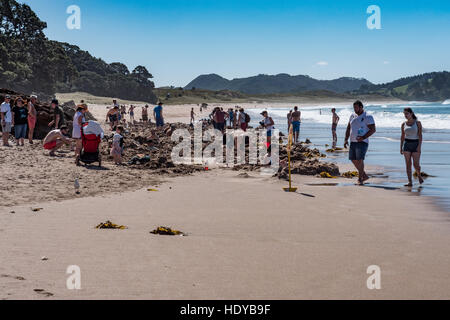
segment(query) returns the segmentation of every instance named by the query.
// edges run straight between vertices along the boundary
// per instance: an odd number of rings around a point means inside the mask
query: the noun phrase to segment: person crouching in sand
[[[401,137],[401,148],[400,152],[405,158],[407,175],[409,183],[404,186],[409,187],[413,187],[412,176],[412,160],[413,160],[418,179],[421,185],[424,181],[421,174],[420,159],[421,155],[422,137],[422,133],[423,131],[421,122],[417,120],[417,118],[415,114],[411,108],[404,108],[404,114],[407,121],[402,124],[401,129],[402,134]]]
[[[51,156],[55,156],[55,151],[60,148],[63,144],[70,145],[71,143],[71,139],[67,137],[68,130],[67,126],[63,125],[60,129],[56,129],[49,132],[43,141],[43,145],[44,149],[49,150],[49,155]]]
[[[369,178],[365,171],[364,164],[365,157],[368,150],[369,142],[368,138],[376,132],[375,122],[372,116],[367,114],[364,110],[364,107],[361,101],[356,101],[353,106],[355,113],[350,116],[345,139],[344,148],[348,148],[348,141],[350,137],[350,142],[349,158],[357,169],[359,174],[359,184],[363,185]]]
[[[111,155],[113,158],[115,164],[117,165],[121,165],[122,163],[123,143],[123,138],[122,134],[124,130],[123,126],[118,126],[115,133],[113,137],[113,141],[111,151]]]

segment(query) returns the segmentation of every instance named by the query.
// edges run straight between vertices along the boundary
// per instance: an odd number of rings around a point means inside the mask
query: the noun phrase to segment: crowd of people
[[[111,131],[114,131],[120,125],[124,126],[127,125],[132,125],[136,124],[135,118],[137,106],[131,104],[127,109],[127,105],[118,105],[117,100],[113,100],[113,105],[107,113],[105,122],[109,122]],[[159,102],[157,106],[154,107],[153,112],[153,118],[158,128],[159,127],[163,127],[164,125],[163,103]],[[148,110],[150,106],[146,105],[141,108],[141,119],[144,124],[148,124],[151,123],[151,119],[149,119],[149,115]],[[127,113],[129,116],[129,122],[127,119]]]
[[[24,146],[26,138],[32,145],[37,119],[36,102],[38,97],[34,95],[27,101],[18,96],[14,101],[7,95],[0,107],[0,115],[3,146],[10,147],[9,136],[13,127],[15,140],[18,146]],[[363,184],[370,178],[365,171],[364,161],[369,147],[369,138],[377,132],[374,118],[364,110],[364,104],[360,101],[356,101],[353,106],[354,111],[349,120],[345,135],[344,148],[349,148],[349,158],[359,173],[359,183]],[[69,138],[69,130],[66,124],[64,113],[57,100],[53,99],[50,104],[53,115],[52,120],[47,124],[51,129],[43,141],[43,148],[48,150],[50,156],[54,156],[56,151],[64,145],[69,145],[73,147],[77,164],[82,148],[82,125],[86,122],[85,115],[88,110],[87,105],[83,102],[78,105],[73,120],[71,138]],[[420,162],[422,147],[423,128],[421,123],[411,108],[404,108],[404,115],[406,120],[401,126],[400,153],[404,156],[408,180],[408,187],[413,186],[412,173],[412,167],[414,166],[419,182],[423,183]],[[128,107],[118,104],[117,100],[113,100],[112,108],[107,112],[106,119],[114,133],[111,154],[116,165],[122,163],[124,125],[135,124],[135,111],[137,107],[132,105]],[[214,128],[224,133],[227,128],[247,131],[251,119],[244,109],[237,106],[226,111],[220,107],[214,108],[206,121],[212,124]],[[297,106],[287,114],[287,122],[289,130],[293,132],[293,143],[299,143],[301,123],[301,112]],[[274,119],[268,115],[268,110],[261,113],[263,118],[259,125],[267,130],[267,144],[270,145],[272,132],[275,127]],[[340,119],[334,107],[332,111],[331,128],[333,147],[335,149],[338,140],[337,131]],[[164,119],[163,104],[161,101],[153,110],[153,118],[158,128],[164,127]],[[148,113],[149,106],[142,106],[142,120],[145,125],[151,122]],[[190,115],[190,124],[194,124],[196,115],[192,107]],[[199,112],[203,112],[203,104]],[[128,113],[129,121],[125,118]]]
[[[15,138],[17,143],[17,145],[24,146],[24,141],[28,138],[30,144],[33,144],[33,138],[35,126],[36,126],[37,114],[35,106],[37,96],[31,96],[29,101],[24,101],[21,97],[17,97],[13,102],[10,95],[6,95],[4,101],[1,105],[0,110],[0,116],[2,131],[2,140],[3,146],[9,147],[9,137],[13,127],[14,127]]]

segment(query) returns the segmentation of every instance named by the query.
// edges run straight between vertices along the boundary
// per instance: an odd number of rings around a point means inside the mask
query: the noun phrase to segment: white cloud
[[[326,61],[321,61],[317,62],[317,65],[322,66],[327,66],[328,64],[328,62]]]
[[[384,61],[383,64],[386,65],[390,64],[390,62],[388,61]]]

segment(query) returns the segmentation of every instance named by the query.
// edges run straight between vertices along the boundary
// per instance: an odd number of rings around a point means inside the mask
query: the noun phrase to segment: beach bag
[[[251,119],[250,116],[246,113],[245,114],[245,122],[248,123],[252,120]]]

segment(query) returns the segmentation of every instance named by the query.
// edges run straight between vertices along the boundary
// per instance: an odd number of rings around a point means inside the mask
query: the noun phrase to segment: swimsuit
[[[299,132],[300,130],[300,121],[292,121],[292,125],[294,133],[295,132]]]
[[[117,114],[112,114],[114,115],[109,115],[109,120],[112,122],[116,122],[117,120]]]
[[[56,140],[49,142],[45,144],[44,144],[43,148],[44,146],[44,149],[49,150],[51,150],[55,148],[57,144]]]

